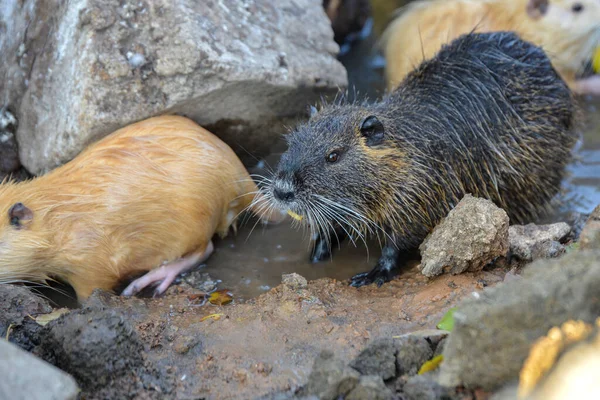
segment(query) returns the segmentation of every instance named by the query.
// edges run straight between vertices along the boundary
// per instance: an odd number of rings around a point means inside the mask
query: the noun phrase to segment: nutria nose
[[[293,191],[287,191],[276,188],[274,190],[274,196],[279,200],[286,202],[291,202],[294,198],[295,196]]]

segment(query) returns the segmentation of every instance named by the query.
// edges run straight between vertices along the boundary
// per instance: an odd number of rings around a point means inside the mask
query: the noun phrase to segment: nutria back
[[[395,142],[400,147],[405,141],[418,151],[407,151],[405,159],[411,166],[410,173],[419,176],[430,190],[437,188],[431,196],[447,198],[438,206],[428,204],[437,221],[467,193],[490,199],[508,212],[512,223],[522,223],[536,219],[558,191],[576,139],[574,132],[576,106],[571,91],[552,66],[542,49],[520,39],[515,34],[500,32],[466,36],[443,47],[436,57],[423,63],[405,79],[401,86],[380,104],[377,110],[393,121]]]
[[[575,140],[576,105],[571,91],[552,66],[543,50],[510,32],[465,34],[442,48],[433,58],[424,62],[408,75],[396,90],[376,104],[333,104],[324,107],[305,124],[298,127],[288,137],[289,148],[282,156],[271,190],[275,205],[303,216],[319,231],[326,233],[333,224],[340,224],[350,235],[358,236],[370,232],[381,232],[396,248],[405,249],[417,246],[434,226],[468,193],[489,199],[507,211],[512,223],[522,223],[536,219],[546,210],[550,201],[558,192]]]

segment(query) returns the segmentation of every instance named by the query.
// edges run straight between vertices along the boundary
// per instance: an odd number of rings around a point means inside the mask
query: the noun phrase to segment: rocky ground
[[[371,286],[356,289],[341,281],[322,279],[308,282],[297,274],[285,276],[282,284],[246,303],[232,302],[225,292],[208,300],[204,292],[185,283],[171,288],[163,298],[124,298],[98,291],[78,309],[54,311],[47,301],[21,286],[0,286],[0,334],[14,344],[68,373],[78,384],[81,399],[129,398],[134,399],[284,399],[288,398],[347,399],[458,399],[513,398],[519,373],[532,343],[549,329],[573,318],[592,323],[599,314],[600,253],[599,206],[581,233],[581,239],[573,244],[574,233],[560,225],[553,227],[504,228],[504,219],[463,218],[460,209],[494,207],[484,200],[466,197],[456,213],[472,231],[490,230],[490,223],[503,233],[497,240],[506,241],[504,255],[475,249],[489,247],[488,240],[474,241],[470,236],[455,246],[464,254],[474,254],[479,267],[457,275],[446,273],[428,279],[417,264],[380,288]],[[511,250],[528,256],[526,242],[539,259],[521,273],[523,261],[511,255]],[[439,368],[425,374],[416,375],[425,362],[441,354],[444,358]],[[442,326],[449,331],[435,329],[446,312],[454,308],[453,326]],[[437,229],[453,229],[452,215]],[[494,262],[482,262],[480,254],[487,254]],[[439,231],[432,234],[429,240],[447,235]],[[69,394],[69,385],[56,390]],[[31,374],[32,368],[24,365],[24,374]]]

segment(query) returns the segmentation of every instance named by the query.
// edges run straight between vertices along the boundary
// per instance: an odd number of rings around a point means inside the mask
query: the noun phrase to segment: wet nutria
[[[554,69],[542,49],[509,32],[467,34],[444,46],[436,56],[417,67],[397,89],[375,104],[332,104],[313,114],[309,121],[295,129],[287,138],[289,147],[282,156],[276,172],[265,192],[265,199],[273,207],[288,211],[295,218],[307,221],[317,236],[312,256],[314,262],[328,258],[332,236],[362,238],[369,233],[383,234],[386,240],[381,257],[373,270],[353,277],[351,285],[358,286],[375,282],[380,285],[392,277],[400,251],[417,247],[433,227],[468,193],[489,199],[506,210],[513,222],[523,223],[539,216],[559,189],[575,140],[576,107],[571,91]]]
[[[420,62],[433,56],[443,44],[474,30],[479,32],[502,31],[515,31],[520,37],[544,48],[556,69],[574,91],[581,93],[600,94],[600,86],[597,78],[578,79],[583,72],[586,64],[592,59],[594,51],[600,43],[600,1],[596,0],[419,0],[401,8],[398,17],[394,19],[386,29],[381,42],[386,60],[386,76],[388,89],[395,87]]]
[[[21,183],[3,183],[0,188],[0,282],[30,281],[43,283],[50,278],[57,278],[71,284],[80,300],[89,296],[94,288],[112,290],[129,277],[149,272],[128,286],[122,294],[133,295],[146,286],[158,284],[154,294],[162,294],[178,274],[200,263],[210,255],[213,248],[211,240],[215,233],[225,236],[239,213],[251,204],[257,189],[245,168],[228,145],[186,117],[163,116],[148,119],[117,130],[89,147],[71,161],[45,175]],[[270,215],[258,211],[265,220]]]

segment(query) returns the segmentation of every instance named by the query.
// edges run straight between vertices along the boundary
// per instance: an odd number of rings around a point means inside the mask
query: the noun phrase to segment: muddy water
[[[332,260],[316,264],[309,263],[310,242],[308,235],[294,229],[286,222],[279,226],[264,228],[260,226],[252,230],[254,221],[251,221],[239,230],[237,237],[230,237],[217,243],[217,250],[201,270],[209,273],[212,278],[220,280],[219,287],[232,289],[238,301],[253,297],[281,283],[281,274],[295,272],[309,279],[328,277],[344,280],[357,273],[369,270],[374,264],[379,254],[378,244],[372,241],[367,248],[361,243],[345,243],[340,250],[336,251]],[[558,206],[554,214],[547,217],[544,222],[567,220],[575,213],[589,213],[600,201],[600,100],[592,101],[585,101],[586,115],[589,121],[576,151],[578,158],[569,168],[570,176],[565,183],[565,193],[561,198],[562,206]],[[347,69],[350,82],[350,97],[367,97],[372,100],[381,97],[384,91],[383,60],[376,50],[376,39],[371,24],[367,24],[362,40],[339,57]],[[275,152],[251,172],[268,175],[268,164],[272,167],[276,165],[279,153]]]

